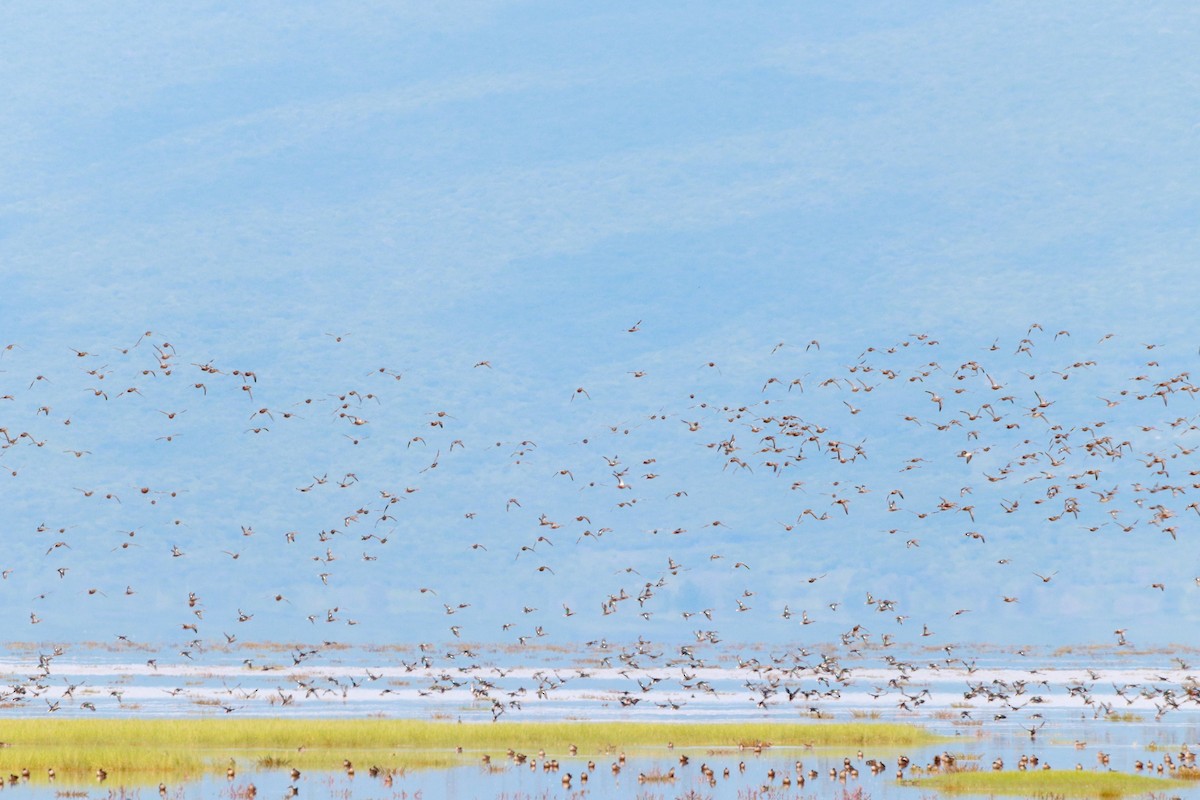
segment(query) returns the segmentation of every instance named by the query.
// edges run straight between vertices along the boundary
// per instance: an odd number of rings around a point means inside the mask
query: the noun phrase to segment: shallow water
[[[1200,752],[1200,693],[1190,665],[1169,654],[1090,653],[1029,658],[998,654],[960,660],[910,652],[907,657],[833,653],[746,658],[727,651],[703,662],[671,661],[648,650],[644,665],[598,666],[593,653],[522,652],[520,666],[507,651],[480,649],[464,659],[344,649],[293,659],[304,650],[208,651],[204,663],[178,663],[170,654],[75,647],[58,653],[32,648],[0,656],[0,672],[11,686],[5,713],[12,715],[62,715],[142,716],[219,715],[434,718],[490,725],[502,698],[501,720],[801,721],[896,720],[924,725],[952,741],[904,751],[915,765],[929,764],[940,753],[954,753],[959,764],[987,769],[999,757],[1012,770],[1022,754],[1034,754],[1057,769],[1099,769],[1098,753],[1110,755],[1108,769],[1133,773],[1136,760],[1161,764],[1166,751],[1178,761],[1182,745]],[[556,770],[514,763],[501,752],[491,752],[491,767],[481,764],[482,752],[464,752],[464,766],[394,774],[390,786],[360,763],[353,778],[343,772],[307,772],[293,785],[285,769],[253,770],[242,764],[233,782],[221,776],[167,786],[169,797],[245,797],[252,782],[259,797],[284,797],[295,784],[301,797],[358,798],[657,798],[844,797],[915,799],[936,793],[895,781],[897,750],[879,748],[859,755],[856,748],[767,747],[764,751],[656,746],[629,750],[618,772],[618,752],[573,759],[563,742]],[[121,797],[121,785],[38,781],[8,787],[31,797]],[[1164,797],[1200,798],[1199,783],[1165,789]],[[842,769],[847,758],[859,771],[858,778],[830,779],[829,769]],[[124,790],[146,798],[158,794],[157,782]],[[873,776],[866,762],[872,758],[888,766]],[[702,777],[701,764],[714,770],[715,786]],[[797,761],[807,782],[797,785]],[[654,780],[674,768],[674,780]],[[5,769],[20,770],[5,757]]]
[[[494,766],[485,768],[474,754],[464,754],[475,763],[450,769],[420,770],[394,775],[390,786],[367,772],[370,765],[358,764],[352,777],[343,772],[307,772],[293,783],[286,770],[242,771],[231,781],[216,777],[167,787],[168,797],[212,797],[245,798],[252,783],[261,798],[285,797],[295,785],[299,797],[347,800],[363,798],[494,798],[498,800],[587,797],[644,800],[695,797],[736,799],[760,797],[765,798],[856,797],[859,789],[864,797],[901,800],[935,796],[931,790],[900,784],[894,778],[898,750],[881,749],[859,755],[855,748],[770,747],[759,754],[735,749],[675,748],[660,747],[628,752],[619,773],[611,768],[619,759],[617,752],[594,758],[596,765],[585,784],[579,778],[587,769],[587,759],[558,754],[558,771],[516,764],[493,752]],[[1178,743],[1200,739],[1200,719],[1153,725],[1063,720],[1049,723],[1032,743],[1027,734],[979,727],[967,730],[942,727],[941,731],[959,734],[952,743],[906,750],[914,764],[928,764],[937,754],[952,752],[961,764],[976,764],[987,770],[993,758],[1002,757],[1011,770],[1022,753],[1033,754],[1057,768],[1097,769],[1097,753],[1110,754],[1110,769],[1132,772],[1135,759],[1162,763],[1163,751],[1146,748],[1153,741]],[[154,796],[156,787],[120,787],[109,784],[69,787],[90,797]],[[11,787],[34,799],[61,796],[68,786],[60,781],[56,786],[40,781]],[[1169,787],[1163,797],[1200,798],[1200,784]],[[846,758],[860,770],[858,778],[831,779],[829,769],[842,769]],[[866,765],[868,758],[886,762],[887,770],[873,776]],[[639,780],[639,775],[663,775],[674,768],[674,780]],[[708,765],[715,773],[715,785],[702,778],[701,765]],[[806,777],[804,786],[796,785],[797,761]],[[681,767],[679,756],[687,755],[690,763]],[[564,786],[563,776],[572,775],[570,787]],[[1075,745],[1077,738],[1087,742],[1081,749]],[[818,772],[817,778],[807,777],[809,769]],[[785,774],[791,781],[790,787],[783,784]]]

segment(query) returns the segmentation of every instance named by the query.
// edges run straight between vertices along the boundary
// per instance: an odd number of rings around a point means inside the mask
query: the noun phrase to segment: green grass
[[[677,746],[733,747],[769,743],[778,746],[916,746],[940,740],[923,728],[909,725],[866,723],[803,724],[606,723],[540,722],[461,723],[415,720],[255,718],[251,719],[64,719],[30,718],[4,721],[0,736],[8,746],[0,748],[0,774],[17,773],[27,767],[35,779],[44,779],[47,767],[53,767],[60,778],[93,776],[99,766],[112,776],[137,775],[155,780],[178,779],[226,769],[232,761],[241,772],[256,768],[340,769],[347,757],[361,769],[371,765],[394,769],[414,769],[476,762],[482,752],[501,758],[509,748],[531,754],[543,749],[552,757],[565,757],[572,743],[583,757],[624,749],[657,748],[672,742]]]
[[[1117,798],[1125,795],[1167,790],[1182,785],[1180,781],[1131,774],[1066,770],[1037,770],[1033,771],[969,771],[948,773],[903,782],[920,788],[952,793],[1010,795],[1033,797],[1088,797]]]

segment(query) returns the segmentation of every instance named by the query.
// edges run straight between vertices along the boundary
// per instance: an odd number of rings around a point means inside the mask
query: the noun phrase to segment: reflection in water
[[[760,798],[859,797],[877,800],[932,797],[931,790],[898,782],[895,776],[903,764],[905,778],[931,773],[952,758],[957,768],[989,770],[998,758],[1012,771],[1024,755],[1030,757],[1030,769],[1105,770],[1133,773],[1171,775],[1167,763],[1182,764],[1181,747],[1200,751],[1200,716],[1190,712],[1170,720],[1155,722],[1108,722],[1052,713],[1034,737],[1014,726],[969,725],[932,719],[926,720],[934,730],[949,737],[945,743],[908,750],[840,748],[768,747],[762,749],[654,747],[623,752],[614,748],[603,754],[571,756],[564,745],[562,753],[524,754],[522,759],[499,752],[462,754],[467,763],[454,768],[392,772],[361,763],[337,772],[307,771],[294,780],[286,767],[267,770],[241,769],[232,780],[220,775],[166,786],[166,797],[278,798],[292,796],[346,800],[365,798],[490,798],[509,800],[592,797],[643,800],[682,798]],[[153,796],[157,786],[121,787],[108,783],[79,786],[34,780],[9,787],[30,798]],[[1169,788],[1163,797],[1200,798],[1200,781]]]
[[[600,667],[587,653],[522,653],[523,664],[511,664],[502,653],[478,648],[469,664],[424,664],[370,650],[332,650],[299,666],[273,653],[222,655],[210,650],[206,664],[174,664],[154,653],[143,653],[153,664],[132,660],[129,653],[77,649],[48,658],[43,652],[11,653],[0,661],[6,681],[28,687],[7,709],[8,714],[43,715],[52,701],[59,716],[118,716],[235,715],[432,718],[503,726],[506,720],[796,721],[819,725],[825,720],[896,720],[920,724],[947,738],[943,743],[906,750],[769,746],[755,749],[654,746],[572,754],[566,741],[544,753],[507,753],[504,749],[435,754],[463,760],[459,767],[398,771],[364,762],[336,772],[305,771],[293,777],[285,756],[266,769],[242,762],[227,780],[224,765],[212,776],[194,780],[166,779],[166,797],[281,798],[502,798],[508,800],[585,797],[642,799],[863,797],[878,800],[933,797],[933,790],[908,783],[952,759],[958,769],[1014,770],[1026,755],[1028,767],[1168,776],[1200,747],[1200,692],[1188,665],[1168,655],[1022,658],[941,658],[889,649],[887,659],[826,648],[808,657],[798,652],[783,666],[769,655],[753,660],[734,652],[716,653],[703,665],[662,663],[636,669]],[[78,784],[37,775],[22,779],[12,749],[0,752],[5,770],[16,770],[8,789],[32,798],[155,796],[159,777],[135,787],[114,780]],[[1161,796],[1200,799],[1200,781],[1165,788]],[[519,699],[493,724],[493,702],[479,696],[483,684],[492,697]]]

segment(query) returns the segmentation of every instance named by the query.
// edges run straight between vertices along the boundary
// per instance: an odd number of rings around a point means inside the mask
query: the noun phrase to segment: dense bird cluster
[[[0,591],[27,623],[73,635],[107,625],[120,643],[178,639],[181,660],[244,640],[293,639],[319,625],[317,640],[424,642],[416,668],[436,669],[436,651],[470,655],[472,642],[606,646],[608,639],[638,642],[614,648],[629,672],[661,664],[662,644],[701,667],[704,648],[755,637],[793,645],[753,689],[761,703],[819,695],[847,676],[836,655],[803,646],[824,639],[855,655],[877,651],[893,666],[892,646],[977,641],[980,622],[1030,632],[1065,617],[1098,619],[1118,647],[1131,643],[1138,613],[1188,607],[1200,582],[1178,556],[1200,514],[1195,385],[1182,355],[1150,343],[1119,347],[1112,335],[1087,340],[1035,324],[1011,341],[947,345],[925,332],[840,355],[814,340],[721,361],[700,356],[688,363],[641,346],[624,365],[555,387],[507,373],[494,356],[455,367],[380,364],[377,354],[342,355],[354,336],[326,333],[304,351],[313,368],[227,363],[149,330],[127,346],[90,346],[47,359],[19,341],[0,349],[0,453],[7,547]],[[498,715],[515,705],[476,680],[477,697]],[[660,679],[640,675],[619,702],[634,706]],[[1119,599],[1129,614],[1089,606],[1080,597]],[[641,321],[613,334],[638,341],[653,335]],[[807,688],[787,681],[787,668],[826,680]],[[674,693],[705,691],[685,668]],[[317,647],[294,649],[296,665],[320,653]],[[536,689],[541,695],[561,682],[551,676]]]

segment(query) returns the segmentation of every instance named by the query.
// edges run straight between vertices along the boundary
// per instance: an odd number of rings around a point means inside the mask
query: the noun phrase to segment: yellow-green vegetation
[[[1127,795],[1167,790],[1182,785],[1180,781],[1124,773],[1065,770],[1036,770],[1032,771],[971,771],[953,772],[907,781],[906,784],[948,793],[1007,795],[1031,797],[1091,797],[1114,798]]]
[[[912,747],[940,740],[919,726],[872,723],[800,724],[615,723],[539,722],[459,723],[417,720],[256,718],[126,719],[65,719],[29,718],[5,721],[0,731],[6,746],[0,749],[0,773],[16,773],[27,768],[36,780],[53,767],[60,779],[90,777],[101,767],[113,778],[123,775],[178,779],[233,767],[241,771],[259,768],[340,769],[345,758],[359,765],[401,770],[448,766],[477,761],[480,753],[502,756],[510,749],[531,754],[543,749],[552,757],[565,757],[573,744],[580,756],[664,746],[671,741],[676,747],[799,746]]]
[[[863,720],[867,719],[876,720],[881,718],[882,714],[876,710],[863,710],[851,709],[850,714],[851,718],[855,720]]]

